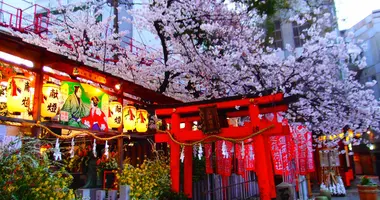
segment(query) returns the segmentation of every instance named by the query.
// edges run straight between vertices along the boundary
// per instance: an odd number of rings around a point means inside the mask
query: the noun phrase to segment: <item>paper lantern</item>
[[[115,129],[120,127],[122,122],[122,106],[120,102],[113,101],[112,103],[111,101],[109,108],[110,108],[109,112],[110,110],[108,121],[108,126],[111,128],[115,128]]]
[[[136,108],[133,106],[125,106],[123,109],[123,127],[124,125],[123,131],[125,132],[130,130],[133,131],[135,129],[136,125]]]
[[[137,132],[146,132],[148,129],[148,122],[149,124],[148,116],[148,112],[146,110],[140,109],[138,111],[137,109],[136,116],[137,116],[136,121],[136,128]]]
[[[30,81],[29,79],[25,77],[20,75],[15,75],[17,76],[10,77],[8,81],[7,94],[7,106],[8,112],[15,114],[19,114],[22,112],[26,112],[30,106]]]
[[[59,108],[59,98],[60,90],[58,85],[51,83],[46,83],[45,85],[44,83],[42,90],[43,96],[42,101],[41,112],[41,116],[46,117],[51,117],[49,118],[56,116],[57,113]]]

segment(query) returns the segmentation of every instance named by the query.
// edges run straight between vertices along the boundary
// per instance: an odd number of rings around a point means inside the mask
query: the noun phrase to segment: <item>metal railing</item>
[[[24,9],[18,8],[5,2],[7,0],[0,0],[0,26],[10,28],[17,31],[24,33],[32,32],[39,35],[43,38],[52,37],[51,33],[49,31],[49,25],[58,25],[50,20],[51,11],[47,8],[37,4],[32,5]],[[123,52],[124,56],[127,56],[127,52],[131,52],[137,56],[141,54],[141,55],[145,55],[146,52],[153,52],[157,50],[140,43],[136,41],[132,38],[126,36],[122,40],[123,45],[125,48],[119,50],[119,52]],[[158,58],[147,58],[143,57],[139,63],[145,65],[150,66]],[[106,58],[104,62],[119,62],[112,57]],[[65,46],[75,52],[71,44],[59,44]],[[92,45],[92,42],[88,43],[81,41],[75,41],[75,43],[86,43],[86,45]],[[95,57],[94,55],[94,59],[100,62],[101,58]],[[72,40],[76,40],[74,37]],[[93,55],[88,55],[91,57]]]

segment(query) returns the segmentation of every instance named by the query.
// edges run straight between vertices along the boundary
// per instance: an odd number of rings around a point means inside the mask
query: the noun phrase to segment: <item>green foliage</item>
[[[363,176],[360,182],[360,185],[369,185],[367,186],[373,185],[377,185],[371,181],[367,176]]]
[[[165,189],[162,193],[158,198],[160,200],[186,200],[188,199],[186,195],[182,192],[178,193],[174,192],[169,189]]]
[[[170,176],[170,172],[169,159],[163,156],[159,156],[153,160],[144,160],[143,164],[139,165],[135,167],[128,163],[126,163],[124,169],[120,175],[118,175],[118,180],[121,185],[129,185],[131,190],[130,195],[131,199],[156,199],[162,196],[164,192],[170,190],[171,183]]]
[[[205,180],[206,176],[205,165],[206,167],[205,159],[204,155],[199,161],[198,157],[193,157],[193,182],[197,182],[200,181]]]
[[[58,164],[50,161],[46,155],[40,156],[39,153],[39,145],[42,145],[40,140],[29,138],[24,138],[21,140],[22,144],[20,149],[15,148],[15,142],[11,142],[10,144],[0,148],[0,199],[18,200],[29,199],[38,199],[42,200],[57,199],[66,199],[71,200],[75,198],[73,190],[68,188],[72,181],[72,176],[63,168],[59,169]]]

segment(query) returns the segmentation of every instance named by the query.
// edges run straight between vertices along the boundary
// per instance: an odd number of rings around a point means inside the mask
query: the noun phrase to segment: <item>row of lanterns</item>
[[[123,124],[123,132],[136,130],[138,132],[146,132],[148,129],[148,111],[141,109],[137,109],[132,106],[126,106],[123,108],[120,102],[112,101],[109,106],[109,110],[112,114],[108,119],[108,124],[109,128],[117,129]],[[30,80],[22,75],[17,75],[10,78],[8,82],[7,93],[7,108],[10,113],[20,113],[28,111],[30,107]],[[51,118],[57,115],[59,108],[59,97],[60,89],[58,85],[51,83],[45,83],[42,88],[43,97],[42,98],[41,112],[41,116],[47,118]]]

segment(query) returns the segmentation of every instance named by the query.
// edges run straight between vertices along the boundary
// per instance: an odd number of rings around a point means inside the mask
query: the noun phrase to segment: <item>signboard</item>
[[[73,75],[79,76],[89,80],[93,81],[103,84],[107,83],[106,82],[106,77],[104,76],[99,75],[101,74],[96,73],[80,68],[74,68]]]
[[[202,129],[203,133],[208,134],[216,134],[220,132],[220,126],[218,114],[216,105],[212,105],[214,106],[202,107],[199,108],[200,112],[200,120],[202,125]]]
[[[60,111],[60,120],[64,125],[68,125],[73,127],[82,128],[87,128],[92,130],[96,130],[107,131],[108,129],[108,123],[107,125],[109,110],[109,95],[105,93],[101,90],[90,85],[82,83],[73,82],[69,82],[65,81],[67,82],[62,82],[60,89],[61,94],[60,99],[60,104],[62,105]]]

